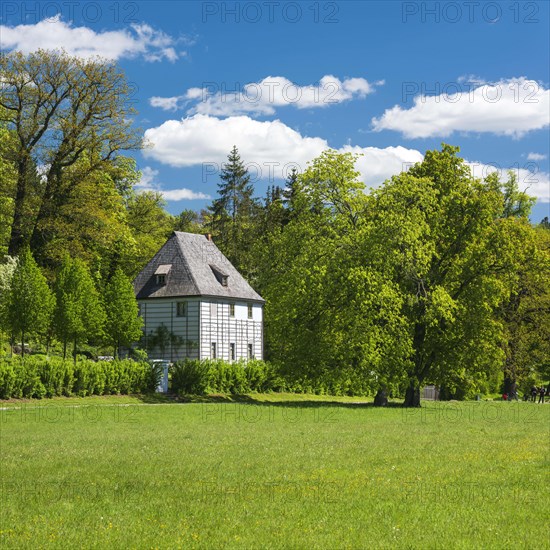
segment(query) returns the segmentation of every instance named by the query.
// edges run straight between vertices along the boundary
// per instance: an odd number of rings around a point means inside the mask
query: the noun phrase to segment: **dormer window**
[[[172,266],[171,264],[163,264],[158,266],[154,274],[156,283],[158,286],[162,286],[166,285],[166,280]]]
[[[227,287],[228,283],[229,275],[222,270],[218,267],[214,265],[210,264],[210,267],[213,273],[217,280],[222,286]]]

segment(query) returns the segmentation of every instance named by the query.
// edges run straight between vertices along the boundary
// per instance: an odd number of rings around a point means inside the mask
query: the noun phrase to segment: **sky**
[[[497,169],[504,179],[511,168],[517,174],[520,186],[538,199],[531,218],[536,222],[550,215],[549,136],[550,114],[550,14],[548,1],[457,2],[391,1],[350,2],[265,0],[241,2],[148,2],[4,1],[0,7],[0,50],[65,49],[69,54],[87,57],[97,55],[117,61],[131,84],[137,126],[143,129],[148,147],[133,154],[142,173],[139,189],[162,191],[171,214],[187,209],[201,210],[216,194],[220,170],[232,146],[236,145],[252,176],[258,197],[264,195],[269,185],[281,184],[293,166],[300,171],[326,148],[357,153],[360,178],[371,188],[422,159],[427,150],[440,148],[442,142],[458,145],[477,178]]]

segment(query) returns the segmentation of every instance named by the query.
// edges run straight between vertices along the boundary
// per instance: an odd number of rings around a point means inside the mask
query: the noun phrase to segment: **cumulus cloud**
[[[161,162],[176,167],[202,165],[206,175],[216,172],[226,160],[228,151],[236,144],[243,159],[248,163],[250,172],[256,177],[266,179],[284,179],[294,166],[301,172],[311,160],[330,147],[324,138],[303,136],[298,132],[278,120],[261,122],[246,116],[231,117],[223,119],[198,114],[180,121],[170,120],[155,128],[148,129],[144,135],[153,147],[144,150],[144,155]],[[340,151],[362,154],[357,164],[363,180],[368,185],[377,185],[392,175],[400,172],[410,165],[422,160],[423,156],[419,151],[402,147],[389,147],[382,149],[374,147],[354,147],[346,144]]]
[[[455,132],[491,133],[519,138],[529,132],[545,128],[550,125],[550,91],[538,82],[522,77],[504,80],[492,84],[484,83],[472,83],[468,86],[460,85],[446,87],[451,93],[428,96],[424,94],[417,95],[411,108],[407,109],[397,105],[385,111],[381,117],[371,119],[374,131],[389,130],[399,131],[406,138],[446,137]]]
[[[315,85],[300,86],[281,76],[269,76],[258,82],[245,84],[242,88],[239,84],[215,83],[205,83],[202,88],[189,88],[184,95],[163,98],[155,96],[150,99],[150,105],[166,110],[184,109],[190,103],[195,102],[188,110],[188,114],[205,114],[215,116],[232,116],[244,114],[257,115],[274,115],[276,108],[291,106],[300,109],[325,107],[359,98],[363,98],[374,91],[376,86],[384,85],[382,80],[372,84],[363,78],[347,78],[343,80],[327,74]]]
[[[146,24],[132,24],[129,29],[97,32],[87,27],[74,27],[71,22],[64,22],[60,16],[42,20],[35,24],[11,26],[0,25],[0,50],[17,50],[28,53],[41,49],[52,50],[65,50],[68,54],[87,58],[97,56],[115,60],[122,58],[132,58],[141,56],[146,60],[151,62],[166,59],[172,62],[178,59],[182,52],[176,52],[176,46],[179,41],[169,35]]]
[[[145,136],[152,147],[144,150],[143,155],[176,168],[203,165],[203,176],[218,177],[221,166],[226,162],[227,155],[233,144],[237,146],[251,173],[256,179],[285,179],[293,166],[300,171],[323,151],[330,147],[324,138],[304,136],[280,121],[258,121],[246,116],[229,117],[224,119],[199,114],[180,120],[170,120],[157,127],[145,131]],[[360,154],[357,167],[365,184],[372,187],[422,161],[423,155],[420,151],[399,146],[382,148],[345,145],[339,151]],[[543,172],[533,173],[526,168],[517,169],[519,186],[543,202],[550,202],[550,179],[548,174]],[[474,177],[483,178],[492,171],[499,170],[502,178],[506,179],[507,169],[474,161],[469,163]]]
[[[548,157],[547,156],[546,154],[541,154],[533,152],[530,152],[527,156],[527,160],[538,161],[544,160]]]
[[[210,199],[210,196],[201,192],[196,192],[186,188],[180,188],[168,190],[162,190],[160,184],[156,182],[159,171],[147,166],[141,169],[141,180],[135,185],[139,192],[143,192],[152,191],[161,193],[166,200],[174,201],[189,200]]]

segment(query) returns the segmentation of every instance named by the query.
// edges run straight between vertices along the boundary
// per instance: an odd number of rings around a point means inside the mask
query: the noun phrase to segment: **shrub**
[[[80,359],[73,367],[73,361],[55,357],[51,358],[36,356],[28,356],[24,361],[18,357],[0,359],[0,398],[35,398],[76,395],[78,396],[103,395],[111,393],[140,393],[154,391],[158,380],[158,369],[154,369],[147,363],[128,360],[105,362],[96,362],[86,359]]]
[[[231,363],[220,360],[186,360],[174,364],[171,368],[172,380],[172,390],[180,394],[191,394],[198,395],[212,393],[242,394],[243,393],[272,391],[273,383],[276,379],[276,374],[273,368],[269,363],[258,360]]]

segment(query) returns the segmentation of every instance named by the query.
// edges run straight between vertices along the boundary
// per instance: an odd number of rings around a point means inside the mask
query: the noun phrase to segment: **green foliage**
[[[135,242],[135,254],[127,259],[122,266],[127,273],[134,276],[140,271],[162,246],[170,235],[174,222],[173,218],[164,210],[165,202],[160,192],[148,191],[142,193],[134,194],[127,200],[127,222]]]
[[[107,175],[116,165],[118,151],[141,148],[141,137],[139,131],[134,130],[132,116],[135,112],[130,102],[128,85],[122,72],[111,62],[99,59],[72,57],[62,52],[40,50],[27,54],[16,51],[0,55],[0,69],[3,84],[0,90],[0,106],[7,129],[16,133],[18,138],[7,156],[16,168],[13,218],[9,243],[9,254],[18,254],[23,247],[31,245],[33,252],[45,262],[49,259],[45,248],[64,236],[63,228],[69,217],[65,208],[74,198],[74,192],[84,183],[97,189],[100,197],[102,183]],[[43,165],[48,168],[40,179],[36,177],[35,165]],[[81,207],[78,201],[74,205]]]
[[[76,361],[76,347],[80,342],[92,339],[99,339],[103,334],[103,327],[105,323],[105,313],[100,298],[93,281],[83,261],[79,259],[72,259],[66,256],[57,277],[55,288],[56,298],[56,306],[54,314],[54,324],[56,335],[62,342],[64,346],[64,358],[68,340],[74,343],[74,352]]]
[[[17,398],[37,398],[75,395],[81,397],[93,395],[144,393],[153,392],[157,386],[159,373],[146,362],[137,362],[130,360],[96,362],[88,360],[80,360],[76,363],[58,358],[28,356],[24,362],[18,357],[0,359],[0,399]]]
[[[21,342],[24,347],[25,338],[30,335],[42,334],[49,328],[55,303],[55,299],[48,286],[45,278],[41,272],[29,250],[25,249],[19,257],[17,266],[13,273],[8,300],[8,324],[11,334],[21,336]]]
[[[369,380],[353,369],[327,370],[318,373],[316,377],[298,372],[260,360],[241,361],[232,363],[221,360],[187,360],[174,363],[171,369],[172,391],[180,394],[201,395],[220,393],[225,394],[241,394],[251,392],[285,391],[296,393],[306,393],[324,395],[370,395],[375,385],[373,380]]]
[[[272,366],[268,363],[258,360],[231,363],[221,360],[188,360],[175,363],[171,368],[172,378],[172,390],[177,393],[184,394],[201,395],[215,393],[240,394],[251,392],[262,392],[274,389],[274,382],[276,378],[276,374]]]
[[[138,307],[133,288],[131,282],[124,274],[121,269],[117,269],[108,284],[105,290],[105,310],[107,315],[106,332],[107,336],[115,349],[115,355],[118,355],[121,346],[129,346],[140,338],[143,321],[138,314]]]
[[[253,260],[249,252],[254,241],[256,217],[259,212],[257,200],[253,198],[254,189],[250,181],[250,175],[235,146],[228,156],[228,162],[223,166],[218,187],[219,198],[215,199],[209,209],[211,213],[211,218],[207,226],[212,233],[217,245],[239,271],[246,276],[253,270]]]

